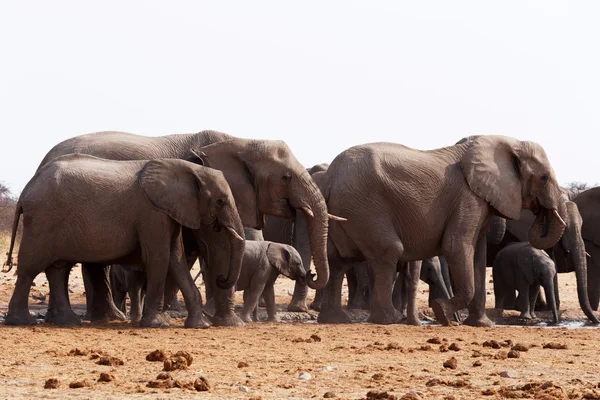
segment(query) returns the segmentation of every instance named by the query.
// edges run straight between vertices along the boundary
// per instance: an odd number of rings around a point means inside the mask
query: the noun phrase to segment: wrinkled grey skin
[[[400,311],[403,319],[407,318],[407,324],[414,325],[421,325],[416,304],[416,297],[419,280],[423,281],[429,285],[429,306],[433,306],[433,300],[438,299],[448,300],[453,296],[453,292],[448,270],[448,266],[443,257],[434,257],[423,261],[420,266],[415,262],[408,263],[402,266],[396,279],[392,295],[395,308]],[[454,317],[457,322],[461,322],[457,312]],[[419,278],[415,279],[416,273],[419,273]]]
[[[276,314],[274,283],[280,274],[294,280],[304,280],[306,275],[301,258],[296,249],[292,246],[268,241],[247,241],[242,270],[236,285],[236,290],[244,292],[244,303],[241,315],[242,320],[246,322],[258,321],[257,314],[258,301],[262,295],[265,299],[268,321],[275,322],[280,320]]]
[[[131,302],[130,311],[130,318],[132,322],[139,322],[142,315],[143,300],[145,296],[146,286],[146,273],[144,268],[137,266],[127,267],[120,264],[114,264],[110,266],[110,281],[113,298],[115,304],[120,311],[126,314],[126,299],[128,294]]]
[[[493,279],[495,299],[495,308],[500,310],[507,309],[516,309],[521,311],[520,318],[530,319],[536,317],[534,311],[535,304],[541,285],[544,289],[549,307],[552,312],[554,324],[559,322],[558,310],[555,299],[555,289],[554,284],[556,273],[555,264],[545,251],[533,248],[528,242],[516,242],[508,245],[498,253],[493,265]],[[520,294],[515,298],[516,289]]]
[[[264,213],[290,219],[297,213],[310,212],[313,216],[307,217],[310,243],[318,279],[307,278],[308,285],[316,289],[324,287],[329,275],[326,247],[328,216],[324,199],[309,175],[283,141],[241,139],[217,131],[203,131],[195,134],[179,134],[156,137],[149,137],[121,132],[100,132],[78,136],[61,142],[48,152],[41,166],[60,155],[71,153],[82,153],[115,160],[131,160],[165,158],[179,158],[202,164],[222,171],[230,186],[244,226],[262,229]],[[94,319],[121,317],[114,305],[108,284],[107,273],[100,277],[97,270],[92,271],[83,265],[87,272],[96,275],[87,281],[95,282],[95,287],[85,289],[101,295],[102,299],[94,302],[99,308],[111,313]],[[242,324],[231,311],[218,309],[217,313],[225,326]],[[217,290],[218,304],[232,304],[233,292]],[[174,293],[174,283],[168,279],[166,293]]]
[[[589,266],[593,265],[593,258],[587,258],[585,252],[591,254],[595,251],[593,242],[584,238],[592,236],[585,230],[594,226],[594,215],[597,206],[600,205],[600,201],[596,204],[588,204],[587,196],[582,193],[583,197],[577,197],[572,201],[566,201],[567,218],[564,218],[567,226],[559,242],[552,246],[545,249],[555,262],[557,273],[563,273],[576,272],[578,298],[581,308],[592,323],[600,322],[593,312],[598,303],[595,296],[600,288],[600,272]],[[506,221],[506,232],[502,241],[496,245],[488,242],[488,266],[492,265],[497,253],[508,244],[527,240],[527,228],[535,218],[534,214],[528,210],[523,210],[519,219]],[[557,307],[560,307],[557,279],[555,278],[556,299]],[[584,226],[583,214],[587,217],[590,223]],[[579,204],[583,207],[584,214],[580,213]],[[503,218],[496,216],[492,220],[503,220]],[[595,220],[600,224],[600,217]]]
[[[263,235],[265,240],[292,245],[299,252],[308,275],[310,269],[311,257],[311,246],[306,223],[306,219],[303,213],[297,213],[295,219],[288,219],[270,215],[265,217],[265,225],[263,229]],[[307,302],[308,287],[304,281],[296,280],[295,286],[292,298],[287,308],[289,312],[308,312]],[[328,164],[322,163],[307,169],[307,172],[312,176],[316,173],[324,171],[328,168]],[[311,305],[311,309],[317,307],[316,305]]]
[[[189,312],[184,326],[204,328],[211,324],[202,313],[202,299],[187,270],[181,233],[182,226],[189,228],[197,235],[202,227],[227,231],[232,248],[226,272],[216,279],[220,288],[232,288],[239,277],[244,248],[243,229],[230,188],[221,172],[181,160],[167,159],[147,161],[114,161],[81,154],[70,154],[58,158],[41,167],[23,190],[18,202],[13,229],[17,228],[19,217],[23,214],[23,235],[19,251],[18,276],[5,324],[18,325],[36,323],[29,314],[27,299],[33,280],[39,273],[47,269],[51,271],[48,277],[53,307],[49,312],[49,322],[63,325],[80,324],[80,319],[71,309],[68,297],[67,276],[59,271],[68,270],[77,262],[96,264],[99,269],[108,264],[144,265],[147,276],[147,305],[139,325],[146,327],[169,326],[162,311],[166,274],[170,273],[182,291]],[[10,261],[14,241],[9,250]]]
[[[341,306],[342,278],[348,262],[367,261],[374,277],[374,286],[369,321],[381,324],[398,323],[402,317],[393,305],[391,295],[398,264],[443,255],[448,262],[456,293],[450,300],[436,299],[432,307],[438,320],[447,326],[451,315],[465,307],[469,307],[469,316],[463,323],[476,326],[491,326],[492,322],[485,315],[485,279],[486,237],[492,215],[497,213],[510,218],[519,218],[521,208],[530,208],[538,214],[530,230],[529,240],[536,247],[552,246],[560,239],[565,226],[555,214],[566,217],[565,202],[546,154],[540,145],[503,136],[482,136],[468,137],[460,144],[430,151],[422,151],[391,143],[373,143],[352,147],[335,158],[322,178],[313,176],[325,198],[330,213],[348,218],[344,223],[330,223],[328,249],[331,277],[326,287],[318,323],[347,323],[351,321]]]

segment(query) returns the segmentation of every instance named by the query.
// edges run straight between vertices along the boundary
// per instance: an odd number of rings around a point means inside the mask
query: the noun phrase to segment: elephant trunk
[[[506,219],[500,216],[494,215],[491,222],[489,230],[487,233],[487,239],[488,243],[497,244],[501,242],[504,237],[506,229]]]
[[[568,220],[565,202],[558,203],[557,209],[540,208],[532,225],[529,231],[528,238],[531,245],[535,248],[543,250],[549,249],[555,245],[561,237],[566,227],[564,222],[567,218]]]
[[[576,275],[578,296],[580,307],[590,321],[596,324],[600,323],[598,319],[594,314],[589,300],[588,293],[587,259],[586,256],[585,245],[581,235],[582,220],[575,203],[571,202],[567,202],[568,226],[564,234],[564,240],[569,251],[574,270]]]
[[[323,288],[326,284],[329,278],[329,268],[327,254],[328,214],[325,201],[319,189],[308,173],[304,172],[295,184],[299,186],[293,189],[294,197],[290,199],[291,205],[298,210],[302,210],[307,224],[310,246],[317,275],[315,280],[309,275],[306,280],[307,285],[312,289],[317,290]],[[310,262],[305,267],[308,271],[310,268]]]
[[[245,246],[244,229],[236,210],[230,213],[231,217],[228,219],[232,222],[224,222],[222,227],[228,230],[229,234],[230,255],[228,275],[227,276],[219,275],[216,282],[218,287],[222,289],[229,289],[235,285],[239,277],[241,271],[244,254]]]

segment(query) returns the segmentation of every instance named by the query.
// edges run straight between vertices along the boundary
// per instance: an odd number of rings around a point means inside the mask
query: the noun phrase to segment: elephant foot
[[[188,315],[188,316],[185,321],[184,326],[186,328],[197,328],[202,329],[209,328],[212,324],[206,316],[201,312],[201,313],[194,315]]]
[[[240,318],[243,322],[248,323],[256,322],[258,321],[253,321],[253,319],[250,315],[242,314],[240,317]]]
[[[351,319],[345,311],[341,309],[329,310],[326,308],[321,310],[317,318],[317,323],[340,324],[347,324],[351,323]]]
[[[164,313],[161,313],[151,317],[143,317],[140,321],[139,326],[146,328],[161,328],[170,326],[169,319]]]
[[[450,321],[447,315],[448,302],[438,299],[433,299],[431,307],[434,313],[437,320],[441,324],[445,326],[450,326]]]
[[[371,322],[371,323],[387,325],[388,324],[394,324],[398,323],[402,320],[401,317],[401,313],[392,306],[391,308],[387,309],[379,309],[375,307],[371,312],[367,322]]]
[[[273,322],[277,323],[281,322],[281,320],[279,316],[275,315],[267,318],[266,322]]]
[[[519,316],[519,318],[523,319],[530,320],[535,318],[535,314],[531,314],[528,312],[522,312]]]
[[[465,325],[477,327],[493,327],[494,323],[489,319],[485,313],[483,315],[477,316],[474,314],[470,313],[463,323]]]
[[[80,317],[71,310],[70,311],[60,314],[51,311],[47,312],[45,318],[45,322],[53,324],[60,326],[78,326],[82,325],[82,321]]]
[[[321,302],[319,301],[314,301],[309,305],[309,309],[310,309],[321,312]]]
[[[5,325],[20,326],[25,326],[36,325],[37,323],[36,319],[30,315],[26,310],[22,312],[9,312],[5,319]]]
[[[212,322],[214,326],[244,326],[245,324],[233,311],[225,315],[216,315],[212,318]]]
[[[414,316],[410,315],[406,320],[406,324],[408,325],[417,326],[421,326],[422,324],[421,320],[417,317],[419,316]]]
[[[215,314],[215,305],[214,298],[211,297],[211,298],[207,300],[205,306],[204,304],[203,310],[204,314],[208,315],[209,317],[213,317]]]
[[[83,321],[91,321],[92,317],[91,311],[87,310],[86,311],[85,315],[82,318]]]
[[[183,311],[184,309],[181,304],[177,299],[178,298],[174,298],[168,307],[169,310],[172,311]]]
[[[287,308],[287,311],[292,312],[308,312],[309,309],[306,303],[306,299],[292,299]]]

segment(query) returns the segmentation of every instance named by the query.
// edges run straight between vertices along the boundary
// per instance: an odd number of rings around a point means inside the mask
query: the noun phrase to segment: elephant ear
[[[154,207],[164,212],[180,224],[191,229],[199,229],[201,224],[201,217],[198,198],[202,183],[189,165],[185,165],[186,161],[176,160],[152,160],[145,164],[139,175],[138,181],[144,193]]]
[[[518,268],[529,284],[533,284],[535,280],[534,271],[534,266],[535,260],[534,253],[534,249],[528,245],[523,245],[518,251],[517,259],[518,263]]]
[[[270,264],[278,270],[282,274],[287,277],[291,277],[291,270],[290,266],[291,256],[291,252],[287,248],[287,246],[282,244],[276,243],[269,243],[266,254]]]
[[[516,152],[518,141],[507,137],[499,136],[482,136],[468,137],[465,143],[470,145],[460,162],[463,173],[471,190],[487,202],[504,217],[511,219],[518,219],[522,208],[522,186],[517,168],[519,161]]]

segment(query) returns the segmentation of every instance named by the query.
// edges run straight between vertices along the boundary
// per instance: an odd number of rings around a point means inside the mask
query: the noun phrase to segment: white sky
[[[3,1],[0,6],[0,178],[17,194],[31,177],[46,152],[59,141],[79,134],[105,130],[119,130],[152,136],[215,129],[242,137],[286,140],[298,159],[307,166],[330,161],[341,151],[353,145],[372,141],[391,141],[422,149],[442,147],[470,134],[497,133],[542,143],[562,184],[575,180],[600,184],[600,161],[596,157],[600,144],[600,2],[586,1],[409,1],[259,1],[158,2],[146,1]]]

